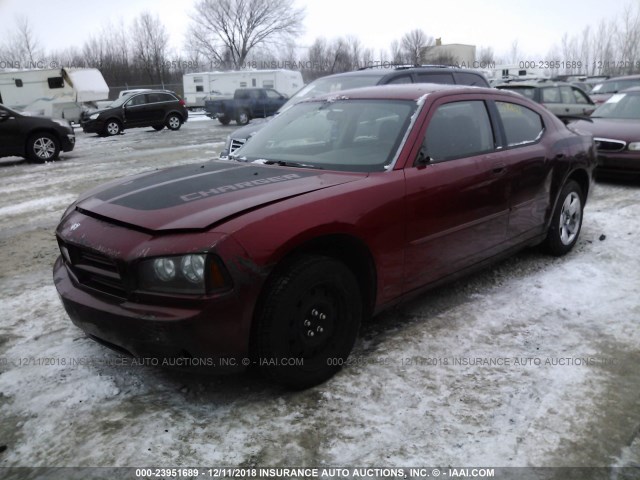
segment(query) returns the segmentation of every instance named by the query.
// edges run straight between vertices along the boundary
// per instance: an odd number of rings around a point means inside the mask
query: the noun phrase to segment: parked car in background
[[[303,100],[316,96],[343,90],[377,85],[417,83],[455,84],[486,87],[490,86],[483,74],[476,71],[453,67],[443,66],[398,66],[393,68],[367,68],[351,72],[342,73],[326,76],[315,80],[300,90],[293,96],[279,109],[277,113]],[[255,133],[262,128],[264,124],[260,123],[241,128],[233,132],[227,139],[225,146],[221,152],[220,157],[224,158],[239,148]]]
[[[172,130],[178,130],[188,118],[188,111],[183,100],[173,92],[165,90],[152,90],[132,93],[128,95],[121,96],[107,107],[99,110],[82,112],[81,125],[85,133],[96,133],[109,136],[122,133],[125,129],[140,127],[152,127],[156,130],[162,130],[165,126]]]
[[[640,86],[640,75],[630,75],[626,76],[616,77],[605,80],[593,87],[589,94],[593,102],[598,105],[604,103],[614,94],[627,89]]]
[[[73,129],[67,120],[24,115],[0,104],[0,157],[13,156],[20,156],[35,162],[43,162],[56,159],[61,151],[66,152],[72,151],[75,145],[75,135]]]
[[[595,109],[595,104],[584,91],[577,87],[568,83],[562,82],[555,82],[544,79],[539,80],[527,81],[517,81],[496,85],[497,89],[513,91],[547,107],[551,112],[560,117],[565,116],[589,116]]]
[[[592,133],[595,138],[596,145],[598,152],[598,165],[596,172],[600,175],[614,175],[626,178],[640,176],[640,87],[635,87],[630,89],[614,94],[591,115],[590,121],[580,121],[572,123],[572,127],[581,130]]]
[[[54,282],[70,319],[93,339],[136,357],[172,359],[181,366],[218,367],[254,365],[272,379],[294,388],[306,388],[327,380],[346,363],[362,321],[400,301],[524,247],[543,243],[552,255],[568,254],[578,240],[596,158],[592,137],[571,131],[547,109],[519,95],[486,88],[424,84],[374,87],[329,94],[298,103],[277,115],[235,154],[236,161],[209,161],[120,179],[84,194],[66,210],[56,231],[61,254],[54,265]]]
[[[226,125],[234,118],[238,125],[246,125],[253,118],[264,118],[273,115],[281,106],[287,102],[288,98],[284,95],[273,89],[267,88],[242,88],[235,90],[233,98],[229,99],[207,100],[204,103],[204,108],[207,116],[218,119],[221,124]]]

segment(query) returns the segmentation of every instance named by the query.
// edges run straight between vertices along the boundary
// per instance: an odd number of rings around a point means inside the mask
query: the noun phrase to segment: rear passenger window
[[[494,138],[488,113],[484,101],[462,101],[440,105],[431,119],[425,135],[423,144],[429,157],[435,162],[470,156],[494,150]]]
[[[536,142],[541,136],[544,130],[544,126],[541,117],[535,112],[521,105],[508,102],[503,102],[497,101],[496,105],[503,124],[506,136],[507,146],[516,146]]]
[[[397,77],[389,81],[388,84],[407,84],[412,83],[412,79],[411,79],[410,75],[403,75],[398,77]]]
[[[425,83],[448,84],[454,84],[453,75],[450,73],[424,73],[416,75],[416,83]]]
[[[488,85],[486,83],[479,75],[465,72],[459,72],[455,74],[456,78],[458,84],[473,86],[484,86]]]
[[[559,88],[561,92],[562,103],[569,104],[575,103],[575,98],[573,95],[571,88],[568,86],[563,86]]]
[[[542,103],[561,103],[561,99],[559,89],[555,87],[548,87],[542,88],[541,95]]]

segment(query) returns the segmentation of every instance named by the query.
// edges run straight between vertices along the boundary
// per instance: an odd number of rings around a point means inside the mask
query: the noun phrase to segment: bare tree
[[[620,74],[628,74],[633,72],[640,47],[640,9],[637,4],[628,3],[625,7],[620,20],[618,34],[620,60],[619,71]]]
[[[426,35],[424,31],[420,29],[414,29],[403,36],[401,40],[401,47],[406,60],[414,65],[418,65],[424,63],[426,56],[426,49],[433,44],[433,38]]]
[[[133,27],[133,54],[141,69],[145,72],[152,83],[163,83],[166,69],[165,64],[167,56],[168,44],[169,38],[165,28],[157,16],[153,16],[148,12],[144,12],[134,20]]]
[[[477,60],[481,65],[490,65],[495,63],[494,52],[493,47],[480,47],[479,51],[478,49]]]
[[[509,62],[513,64],[517,64],[520,60],[521,52],[520,52],[518,39],[516,39],[512,41],[512,42],[509,55]]]
[[[614,52],[614,35],[615,27],[613,21],[609,21],[602,19],[599,24],[592,45],[593,48],[591,69],[589,73],[592,75],[597,75],[608,74],[609,72],[602,60],[605,59],[613,58]]]
[[[395,64],[402,64],[407,63],[408,60],[406,60],[401,45],[397,40],[393,40],[390,45],[391,55],[391,62]]]
[[[15,65],[19,68],[43,68],[43,50],[39,43],[27,18],[23,16],[16,17],[16,29],[14,33],[7,36],[4,45],[0,50],[4,61]]]
[[[299,35],[304,15],[304,11],[295,7],[293,0],[199,0],[191,17],[190,44],[211,61],[229,67],[240,68],[245,62],[250,52],[258,46]]]

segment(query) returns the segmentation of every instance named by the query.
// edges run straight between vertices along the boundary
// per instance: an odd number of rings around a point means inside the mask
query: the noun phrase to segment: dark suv
[[[117,135],[127,128],[144,127],[152,127],[156,130],[162,130],[165,126],[172,130],[178,130],[188,118],[188,112],[183,99],[173,92],[165,90],[150,90],[129,95],[119,98],[106,108],[95,111],[84,112],[80,122],[85,133],[97,133],[103,135]]]
[[[0,157],[11,156],[20,156],[36,162],[43,162],[56,159],[61,151],[67,152],[73,150],[75,143],[75,133],[67,120],[23,115],[0,104]]]
[[[435,65],[437,66],[397,66],[393,68],[367,68],[355,71],[331,75],[319,78],[304,87],[295,94],[279,109],[277,113],[305,99],[333,92],[369,86],[392,84],[423,83],[450,84],[457,84],[482,87],[489,87],[487,80],[481,73],[461,68]],[[236,130],[229,136],[220,157],[226,158],[246,142],[249,137],[262,128],[263,123],[256,123]]]

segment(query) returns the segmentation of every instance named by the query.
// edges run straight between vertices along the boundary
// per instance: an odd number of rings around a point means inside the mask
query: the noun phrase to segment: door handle
[[[494,164],[492,167],[492,173],[495,175],[501,175],[505,173],[506,171],[506,165],[501,163],[497,163],[499,164]]]

